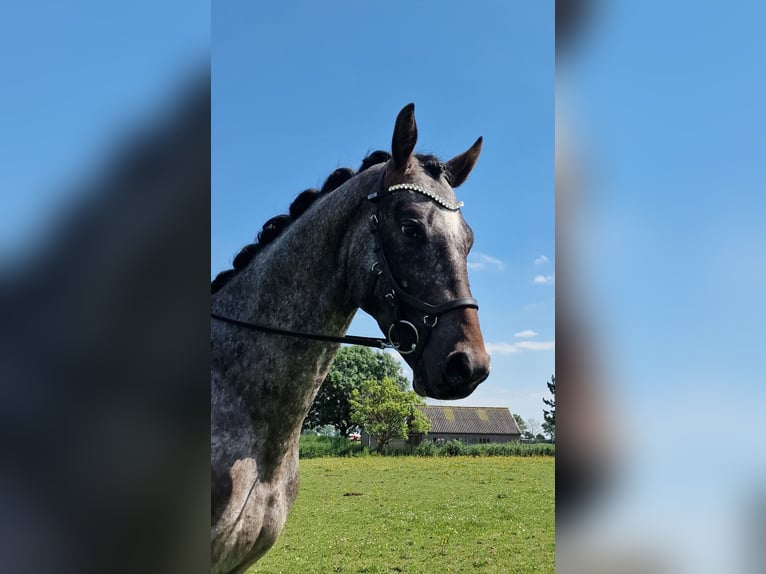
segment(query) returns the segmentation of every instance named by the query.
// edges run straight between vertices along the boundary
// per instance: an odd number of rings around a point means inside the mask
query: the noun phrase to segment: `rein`
[[[215,313],[211,313],[211,317],[218,320],[256,331],[264,332],[272,334],[290,336],[298,338],[313,340],[352,344],[370,347],[375,347],[383,349],[396,347],[385,339],[380,338],[357,336],[345,336],[339,337],[328,335],[316,334],[312,334],[280,329],[238,320],[220,315]]]
[[[243,321],[211,312],[211,318],[251,330],[311,340],[352,344],[383,349],[390,348],[396,349],[402,356],[417,352],[416,358],[422,354],[432,329],[436,327],[439,316],[451,310],[466,307],[478,309],[478,301],[471,297],[458,298],[439,305],[432,305],[408,293],[399,286],[392,273],[385,255],[382,236],[380,231],[379,200],[397,191],[414,191],[427,197],[442,207],[451,211],[457,211],[463,206],[463,202],[453,203],[446,201],[427,189],[417,185],[408,183],[396,184],[385,189],[383,184],[385,173],[383,168],[380,178],[379,190],[368,195],[367,199],[376,204],[376,213],[370,216],[370,228],[375,244],[374,252],[380,257],[373,264],[370,270],[379,278],[384,277],[391,285],[391,289],[384,297],[392,308],[396,317],[387,330],[387,339],[373,337],[355,336],[337,336],[306,333],[276,328]],[[423,313],[423,324],[420,329],[413,323],[402,318],[401,307],[410,307]],[[409,337],[411,341],[408,349],[403,348],[403,341]]]

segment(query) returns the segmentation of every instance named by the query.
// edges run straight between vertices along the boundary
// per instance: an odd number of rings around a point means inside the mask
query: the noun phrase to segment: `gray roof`
[[[478,434],[502,434],[521,435],[520,430],[508,408],[504,407],[461,407],[425,405],[418,407],[430,420],[432,425],[430,433],[455,433]]]

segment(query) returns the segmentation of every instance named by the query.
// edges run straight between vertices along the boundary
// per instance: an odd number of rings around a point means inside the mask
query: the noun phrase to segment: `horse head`
[[[467,273],[467,256],[473,244],[473,233],[463,218],[454,190],[466,180],[480,154],[482,143],[481,137],[465,152],[444,163],[433,157],[413,153],[417,138],[413,104],[408,104],[398,115],[393,133],[391,157],[376,173],[377,178],[364,215],[368,220],[369,239],[365,242],[373,253],[365,257],[366,291],[361,307],[375,318],[384,333],[413,370],[413,387],[418,394],[438,399],[458,399],[468,396],[489,376],[490,364],[479,325],[476,300],[472,298]]]

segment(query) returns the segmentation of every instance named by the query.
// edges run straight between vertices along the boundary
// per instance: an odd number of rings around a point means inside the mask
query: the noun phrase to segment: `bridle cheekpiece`
[[[467,307],[478,309],[478,302],[472,297],[459,298],[437,305],[432,305],[405,291],[398,283],[391,272],[385,253],[380,227],[380,214],[379,201],[384,197],[398,191],[412,191],[423,195],[447,210],[457,211],[463,206],[463,202],[453,203],[443,199],[431,191],[419,185],[411,183],[403,183],[392,185],[385,189],[383,182],[385,174],[385,168],[380,177],[379,190],[368,195],[367,199],[376,204],[376,210],[370,217],[370,230],[374,238],[376,259],[371,268],[377,279],[384,277],[392,288],[385,294],[385,300],[393,309],[395,318],[386,331],[389,344],[403,355],[415,353],[416,358],[421,355],[432,330],[437,324],[439,316],[454,309]],[[411,322],[402,318],[402,307],[408,307],[424,313],[420,328]],[[407,335],[409,330],[409,348],[404,348],[403,339]]]

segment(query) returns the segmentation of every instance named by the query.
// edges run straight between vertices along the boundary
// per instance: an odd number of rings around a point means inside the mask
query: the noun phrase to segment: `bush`
[[[384,447],[382,454],[386,456],[391,456],[395,457],[404,456],[412,456],[415,452],[415,446],[408,444],[401,446],[389,446]]]
[[[415,450],[415,454],[422,456],[471,456],[475,457],[494,456],[555,456],[555,446],[549,443],[523,444],[517,442],[499,443],[477,444],[467,445],[458,440],[453,440],[439,446],[430,441],[423,443]]]
[[[484,445],[472,444],[474,445],[467,445],[465,453],[468,456],[476,457],[487,456],[487,449],[482,447],[486,446]]]
[[[300,436],[299,457],[304,459],[326,457],[344,457],[357,455],[362,453],[363,447],[359,442],[354,442],[344,437],[336,437],[309,435]]]
[[[494,443],[490,443],[492,444],[481,445],[485,447],[485,454],[488,456],[501,456],[509,454],[517,454],[517,452],[512,452],[518,450],[515,448],[519,443],[504,443],[500,444]]]
[[[425,456],[427,457],[436,455],[439,449],[434,443],[433,441],[422,441],[416,448],[414,454],[418,456]]]
[[[445,443],[440,447],[439,454],[441,456],[456,456],[465,455],[467,450],[466,445],[462,441],[456,440],[452,440]]]
[[[423,441],[417,446],[407,444],[397,447],[387,446],[382,453],[371,453],[367,447],[363,447],[361,443],[348,440],[344,437],[333,437],[310,435],[301,435],[300,440],[300,458],[340,457],[359,456],[420,456],[424,457],[441,456],[471,456],[475,457],[494,456],[555,456],[555,445],[550,443],[522,443],[518,442],[477,444],[468,445],[458,440],[454,440],[438,445],[430,440]]]

